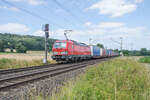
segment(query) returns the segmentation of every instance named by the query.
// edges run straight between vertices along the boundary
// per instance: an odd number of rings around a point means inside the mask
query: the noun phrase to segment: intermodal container
[[[102,48],[100,50],[100,55],[103,57],[107,56],[106,55],[106,50]]]
[[[109,50],[109,56],[112,56],[112,50]]]
[[[94,57],[100,57],[101,56],[100,52],[100,48],[96,46],[90,46],[91,50],[91,56]]]
[[[109,50],[106,49],[106,56],[109,56]]]

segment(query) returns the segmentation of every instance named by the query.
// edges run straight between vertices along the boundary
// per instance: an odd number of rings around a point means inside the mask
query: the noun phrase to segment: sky
[[[42,27],[45,23],[50,25],[50,38],[61,39],[61,40],[65,39],[64,30],[68,29],[73,31],[67,34],[68,38],[74,40],[88,44],[90,43],[94,44],[101,43],[107,48],[114,49],[120,49],[120,44],[116,43],[121,41],[120,37],[124,38],[123,39],[123,49],[134,50],[138,50],[141,48],[145,48],[150,49],[150,42],[149,44],[150,38],[150,12],[149,14],[150,9],[149,4],[150,6],[150,0],[0,0],[0,33],[7,33],[25,35],[44,36],[44,33]]]

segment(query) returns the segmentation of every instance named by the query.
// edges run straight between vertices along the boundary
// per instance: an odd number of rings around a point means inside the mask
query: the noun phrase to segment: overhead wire
[[[85,26],[84,23],[85,25],[84,21],[81,20],[74,14],[68,9],[56,0],[52,0],[53,2],[65,11],[77,21],[82,24],[84,25],[82,26],[86,29],[88,29],[87,33],[88,31],[88,33],[92,33],[90,30],[92,29],[88,27],[90,26]]]
[[[60,28],[64,29],[65,28],[60,25],[55,23],[48,19],[37,14],[25,9],[18,6],[6,0],[3,0],[1,1],[11,6],[15,7],[20,10],[31,15],[40,19],[43,20],[47,21],[55,25]],[[74,14],[68,9],[56,0],[52,0],[53,2],[65,11],[77,21],[82,24],[84,24],[82,20],[81,20]],[[89,28],[84,26],[84,27],[89,29],[90,30]]]
[[[64,28],[64,27],[58,24],[57,24],[50,20],[37,14],[25,9],[18,6],[6,0],[1,0],[2,2],[8,5],[16,8],[26,13],[38,18],[41,20],[47,21],[54,25],[55,25],[60,28]]]
[[[70,27],[74,26],[73,25],[73,24],[76,25],[68,19],[66,17],[62,16],[61,15],[61,19],[62,19],[68,23],[69,23]],[[43,6],[44,8],[49,9],[51,8],[48,6]],[[55,15],[58,16],[56,13]],[[52,14],[54,15],[54,13]]]
[[[83,20],[82,20],[74,14],[68,9],[59,2],[56,0],[52,0],[53,2],[65,11],[77,21],[81,24],[85,24]],[[85,29],[91,30],[91,28],[89,28],[89,27],[84,25]]]
[[[81,20],[68,9],[56,0],[52,0],[52,1],[65,11],[69,14],[71,15],[69,16],[71,16],[77,21],[82,24],[82,20]]]

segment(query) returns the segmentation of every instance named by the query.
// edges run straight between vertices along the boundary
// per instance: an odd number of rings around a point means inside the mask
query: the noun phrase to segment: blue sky
[[[7,32],[17,34],[41,36],[45,35],[42,31],[42,25],[46,23],[50,24],[50,38],[65,39],[63,34],[65,29],[71,29],[74,31],[68,34],[68,36],[71,39],[89,44],[89,38],[92,38],[91,44],[101,43],[105,45],[105,47],[114,49],[119,48],[119,45],[112,41],[111,39],[118,41],[120,41],[120,37],[123,37],[123,49],[135,49],[146,48],[150,49],[150,42],[149,44],[150,36],[150,19],[149,21],[150,15],[149,10],[150,0],[0,0],[0,32]],[[32,13],[31,15],[21,10],[22,8]],[[2,1],[7,1],[17,6],[11,6],[7,3]],[[37,14],[34,17],[33,14]]]

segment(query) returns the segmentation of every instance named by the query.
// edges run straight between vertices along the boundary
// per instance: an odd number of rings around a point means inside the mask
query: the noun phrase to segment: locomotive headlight
[[[68,54],[68,52],[66,50],[65,52],[61,52],[61,54]]]

